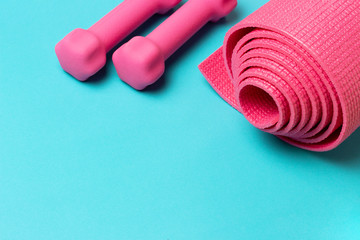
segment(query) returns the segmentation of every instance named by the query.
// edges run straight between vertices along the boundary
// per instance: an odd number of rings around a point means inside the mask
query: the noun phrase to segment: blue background
[[[97,239],[168,240],[197,239],[211,240],[226,239],[350,239],[360,239],[360,131],[355,132],[348,140],[335,150],[327,153],[314,153],[298,149],[254,128],[236,111],[222,100],[211,88],[197,69],[197,65],[221,45],[224,35],[230,27],[264,4],[266,0],[240,1],[235,11],[224,20],[207,25],[167,61],[166,74],[159,82],[142,92],[134,90],[119,80],[110,60],[102,71],[85,83],[78,82],[61,70],[54,52],[54,45],[75,27],[87,28],[119,3],[118,1],[54,0],[39,0],[23,1],[16,0],[0,2],[0,223],[0,240],[35,239]],[[131,36],[147,34],[169,15],[155,16]]]

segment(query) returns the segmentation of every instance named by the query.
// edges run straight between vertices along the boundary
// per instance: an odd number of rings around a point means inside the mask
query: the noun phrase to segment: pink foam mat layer
[[[287,142],[304,149],[315,151],[328,151],[338,146],[360,126],[360,0],[270,0],[269,2],[229,30],[225,38],[223,46],[215,52],[199,65],[200,70],[211,85],[219,94],[225,100],[244,115],[246,119],[256,127],[264,131],[275,135]]]

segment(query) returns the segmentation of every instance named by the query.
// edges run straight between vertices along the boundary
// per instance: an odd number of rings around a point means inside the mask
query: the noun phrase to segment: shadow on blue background
[[[306,150],[302,150],[290,145],[275,137],[270,134],[264,133],[262,132],[258,133],[263,135],[264,144],[268,144],[273,146],[275,148],[280,148],[288,152],[296,152],[300,151],[305,152],[323,161],[331,162],[339,165],[356,168],[360,168],[360,149],[358,146],[360,142],[360,130],[357,130],[347,139],[339,146],[333,150],[326,152],[310,152]]]

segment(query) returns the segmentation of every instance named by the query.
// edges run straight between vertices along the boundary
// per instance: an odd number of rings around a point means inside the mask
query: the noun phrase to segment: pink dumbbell
[[[156,13],[165,13],[178,4],[182,0],[126,0],[119,5],[91,27],[87,30],[77,28],[71,32],[55,46],[55,50],[61,66],[67,72],[79,80],[83,81],[98,72],[106,63],[106,53],[144,22],[149,18]]]
[[[113,53],[113,61],[118,74],[121,79],[137,90],[141,90],[157,81],[163,75],[165,68],[165,60],[169,57],[193,35],[209,21],[217,21],[231,12],[237,5],[237,0],[190,0],[186,3],[146,37],[136,36]]]

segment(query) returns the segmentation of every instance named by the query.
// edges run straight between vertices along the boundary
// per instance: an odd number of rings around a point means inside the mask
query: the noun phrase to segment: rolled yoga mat
[[[360,123],[360,0],[270,0],[267,4],[230,29],[225,38],[223,46],[200,64],[199,68],[207,80],[220,96],[236,109],[241,112],[250,123],[261,130],[275,135],[287,142],[301,148],[314,151],[327,151],[336,147],[341,143],[359,127]]]

